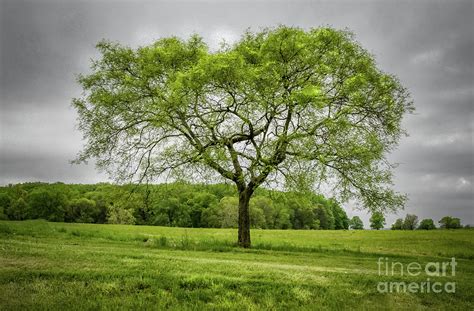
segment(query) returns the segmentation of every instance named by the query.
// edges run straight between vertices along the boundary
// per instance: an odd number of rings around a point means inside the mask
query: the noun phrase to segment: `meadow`
[[[55,223],[38,220],[24,221],[0,221],[0,309],[5,310],[148,309],[200,310],[205,309],[254,310],[406,310],[473,310],[474,303],[474,230],[391,231],[345,230],[252,230],[252,249],[240,249],[235,246],[236,229],[177,228],[149,226]],[[405,267],[413,261],[422,265],[451,261],[453,256],[457,263],[455,275],[429,276],[424,272],[412,277],[398,268],[393,275],[380,274],[378,262],[398,262]],[[420,283],[428,282],[455,283],[455,292],[379,292],[378,282],[395,282]]]

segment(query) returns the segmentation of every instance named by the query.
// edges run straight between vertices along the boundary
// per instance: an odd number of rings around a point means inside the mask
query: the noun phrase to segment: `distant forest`
[[[92,184],[36,183],[23,183],[0,187],[0,219],[8,220],[42,219],[57,222],[100,223],[190,227],[238,228],[238,202],[237,193],[232,185],[216,184],[211,185],[178,183],[150,185],[115,185],[107,183]],[[349,220],[346,213],[337,201],[314,193],[283,192],[264,189],[258,189],[250,203],[250,218],[252,228],[273,229],[349,229]]]

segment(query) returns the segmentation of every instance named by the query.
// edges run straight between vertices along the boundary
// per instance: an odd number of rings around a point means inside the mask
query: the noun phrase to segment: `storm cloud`
[[[135,47],[151,43],[154,39],[174,35],[186,37],[194,33],[202,35],[211,48],[217,48],[222,39],[233,43],[247,27],[256,30],[281,24],[306,28],[329,25],[339,29],[348,29],[354,32],[357,40],[375,56],[379,66],[384,71],[395,74],[410,91],[417,111],[404,120],[404,125],[410,135],[402,140],[399,147],[389,158],[400,165],[395,172],[395,189],[408,194],[410,199],[405,210],[396,215],[388,215],[388,223],[407,212],[437,220],[448,214],[462,218],[465,223],[474,223],[474,143],[473,139],[474,123],[473,91],[474,85],[474,10],[472,1],[310,1],[239,1],[152,1],[31,1],[1,0],[0,7],[0,184],[34,181],[89,183],[107,180],[105,176],[95,171],[92,165],[72,166],[69,162],[82,147],[81,135],[76,128],[76,113],[70,106],[71,98],[80,96],[81,91],[75,80],[75,74],[88,72],[91,58],[98,57],[94,45],[104,38]],[[349,214],[369,219],[364,212],[348,209]]]

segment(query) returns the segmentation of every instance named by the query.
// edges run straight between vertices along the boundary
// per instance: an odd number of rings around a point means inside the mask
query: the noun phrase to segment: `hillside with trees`
[[[181,227],[238,228],[238,197],[235,188],[226,184],[209,185],[180,183],[150,185],[116,185],[105,183],[94,184],[32,183],[24,183],[0,187],[0,219],[18,220],[33,219],[43,219],[55,222],[102,223],[149,225]],[[346,213],[336,200],[312,193],[283,192],[264,189],[259,189],[250,202],[250,220],[252,228],[273,229],[349,229],[349,220]]]

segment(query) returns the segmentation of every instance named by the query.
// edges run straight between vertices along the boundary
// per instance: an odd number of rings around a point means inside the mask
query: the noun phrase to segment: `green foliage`
[[[6,213],[9,219],[14,220],[23,220],[28,218],[29,210],[29,209],[28,205],[23,197],[21,197],[15,200],[14,200],[7,210]]]
[[[189,207],[192,227],[202,227],[202,215],[203,211],[216,204],[217,204],[217,197],[215,194],[205,191],[201,192],[189,192],[189,198],[186,203]]]
[[[418,227],[418,229],[427,230],[431,230],[436,229],[436,227],[432,219],[423,219],[420,223]]]
[[[108,209],[107,218],[107,222],[110,224],[133,224],[135,223],[135,219],[131,211],[130,210],[121,208],[117,206],[111,205]]]
[[[11,219],[39,218],[38,209],[42,218],[58,221],[72,222],[113,223],[130,222],[143,225],[152,225],[182,227],[212,227],[216,228],[237,226],[238,202],[235,190],[232,186],[223,184],[210,185],[178,183],[155,185],[113,185],[109,184],[81,185],[47,184],[43,183],[26,183],[0,188],[0,196],[7,207],[4,214]],[[250,201],[250,219],[252,228],[273,229],[346,229],[348,225],[347,215],[336,200],[311,193],[281,192],[263,189],[257,191]],[[62,217],[52,217],[60,211]],[[30,198],[36,208],[32,210]]]
[[[374,212],[369,220],[370,222],[370,227],[373,229],[378,230],[383,228],[386,222],[385,223],[385,218],[381,212]]]
[[[270,228],[279,229],[288,229],[293,228],[293,225],[291,221],[291,210],[283,205],[281,204],[276,204],[275,207],[275,218],[273,226]]]
[[[341,207],[334,199],[330,199],[328,202],[329,206],[331,209],[334,216],[334,229],[338,230],[339,229],[349,229],[349,219],[346,213]]]
[[[315,217],[311,206],[308,200],[304,200],[300,198],[294,197],[290,197],[286,203],[290,210],[294,211],[291,216],[291,220],[294,229],[316,229]],[[317,224],[317,229],[319,229],[319,224]]]
[[[95,223],[104,223],[106,222],[107,212],[107,197],[106,193],[99,191],[90,191],[83,194],[83,197],[94,203],[95,208],[93,208],[93,212],[90,213],[93,218]],[[88,204],[92,205],[92,203]],[[74,221],[76,220],[72,220],[70,221]]]
[[[78,81],[84,91],[84,97],[72,100],[79,115],[79,126],[87,142],[76,162],[94,158],[97,164],[120,181],[150,181],[164,174],[172,180],[229,181],[237,185],[239,191],[253,191],[270,179],[277,183],[284,183],[289,189],[308,190],[318,182],[337,181],[341,201],[356,198],[362,206],[371,210],[400,208],[406,197],[391,190],[392,168],[385,155],[396,146],[403,131],[401,122],[404,115],[413,110],[408,93],[395,77],[378,69],[372,55],[362,48],[351,33],[326,27],[307,30],[282,26],[254,33],[248,31],[233,45],[211,54],[200,37],[193,36],[186,40],[173,37],[160,39],[150,45],[136,49],[103,40],[96,46],[102,56],[92,63],[91,74],[79,76]],[[299,206],[295,216],[297,227],[311,227],[315,220],[319,220],[321,228],[347,227],[345,221],[335,223],[334,210],[317,211],[317,219],[303,221],[301,215],[314,213],[310,208]],[[197,225],[202,211],[193,209],[193,216],[180,225]],[[165,208],[157,217],[160,223],[166,221]],[[174,219],[168,218],[168,223],[175,226]]]
[[[445,229],[457,229],[462,228],[460,219],[448,216],[444,216],[439,222],[440,226],[440,228]]]
[[[250,208],[250,224],[251,228],[257,228],[261,229],[262,228],[266,228],[266,218],[265,211],[261,208],[255,205],[251,204],[249,208]],[[267,207],[267,212],[272,213],[273,213],[273,210],[269,209],[272,207]]]
[[[222,228],[238,228],[238,199],[235,197],[223,197],[218,204],[212,206],[203,212],[205,221],[209,227]],[[252,228],[265,228],[266,224],[266,216],[264,211],[265,203],[271,204],[267,206],[267,213],[273,214],[273,210],[270,206],[273,203],[267,198],[263,198],[255,197],[250,206],[250,223]]]
[[[277,210],[276,210],[273,202],[270,198],[263,196],[254,196],[250,201],[250,214],[251,222],[253,220],[253,226],[257,228],[275,228],[276,218],[277,214]]]
[[[8,219],[7,212],[7,211],[10,207],[11,203],[11,198],[5,193],[0,193],[0,220],[4,220]]]
[[[223,197],[220,201],[217,207],[221,224],[220,227],[223,228],[238,228],[238,199],[234,197]]]
[[[314,209],[315,219],[314,219],[316,222],[314,226],[315,229],[326,229],[324,228],[332,229],[330,225],[329,216],[326,209],[321,206],[319,206]]]
[[[78,198],[80,199],[75,199],[70,202],[67,208],[65,220],[69,222],[73,222],[90,223],[97,222],[101,211],[96,205],[95,201],[85,198]]]
[[[402,230],[403,228],[403,220],[402,218],[398,218],[395,222],[395,223],[392,224],[391,229],[392,230]]]
[[[407,214],[403,223],[403,229],[406,230],[415,230],[417,227],[418,221],[418,217],[415,215],[411,214]]]
[[[150,45],[136,49],[103,40],[96,46],[102,56],[92,63],[90,75],[79,75],[78,81],[84,91],[82,97],[72,100],[79,117],[79,127],[86,141],[85,147],[75,161],[79,163],[90,159],[120,182],[135,182],[152,181],[162,176],[175,181],[232,182],[239,193],[239,245],[250,248],[250,225],[264,227],[268,226],[264,209],[249,209],[249,201],[256,189],[263,185],[281,185],[304,193],[323,183],[336,183],[340,202],[355,198],[363,207],[373,211],[402,208],[406,197],[391,190],[393,165],[388,162],[385,154],[394,149],[404,132],[401,126],[402,116],[414,110],[407,91],[396,78],[379,70],[372,56],[355,41],[351,33],[326,27],[306,30],[294,27],[281,26],[254,33],[247,31],[238,42],[211,53],[201,38],[195,35],[186,40],[173,37],[160,39]],[[337,211],[313,201],[294,203],[293,227],[330,229],[348,227]],[[197,226],[204,209],[186,210],[182,202],[166,198],[152,217],[155,223],[176,226]],[[226,227],[233,226],[231,205],[220,202],[224,207],[219,215],[210,211],[205,213],[207,222]],[[147,223],[149,206],[134,210],[138,223]]]
[[[51,221],[65,221],[65,214],[68,204],[66,185],[60,183],[56,183],[48,186],[45,184],[37,184],[35,188],[34,183],[22,190],[25,193],[20,197],[24,198],[27,203],[28,207],[27,217],[35,219],[39,218]]]
[[[350,221],[350,228],[356,230],[361,230],[365,227],[363,227],[363,223],[359,216],[353,216],[351,220]]]

